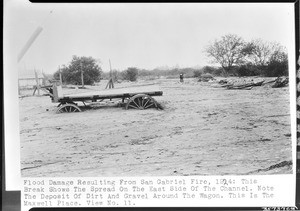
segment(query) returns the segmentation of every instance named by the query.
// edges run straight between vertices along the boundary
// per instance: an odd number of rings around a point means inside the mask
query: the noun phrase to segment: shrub
[[[215,68],[214,72],[213,70],[213,75],[217,76],[221,76],[223,72],[221,67],[219,68]]]
[[[127,70],[123,71],[123,79],[131,81],[136,81],[137,79],[138,73],[138,69],[133,67],[129,68]]]
[[[271,61],[269,65],[266,68],[264,72],[264,75],[268,77],[272,77],[287,76],[288,74],[288,61],[282,61],[284,62],[276,61]]]
[[[193,71],[193,77],[200,77],[202,75],[203,71],[201,70],[197,70],[199,69]]]
[[[265,75],[268,76],[276,77],[281,76],[287,76],[288,74],[288,55],[284,52],[279,50],[274,52],[267,67],[266,66]]]
[[[245,64],[247,65],[242,65],[239,67],[238,67],[237,71],[237,75],[240,76],[252,76],[261,75],[261,69],[264,67],[260,67],[255,65],[249,64]]]

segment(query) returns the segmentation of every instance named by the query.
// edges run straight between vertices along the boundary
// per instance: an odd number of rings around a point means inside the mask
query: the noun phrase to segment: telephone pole
[[[61,70],[59,65],[59,75],[60,81],[60,85],[62,85],[62,75]]]
[[[82,63],[83,62],[80,62],[81,72],[81,78],[82,88],[84,88],[83,72]]]
[[[113,77],[112,73],[111,62],[109,58],[110,72],[110,77],[105,89],[110,88],[108,89],[114,88]]]

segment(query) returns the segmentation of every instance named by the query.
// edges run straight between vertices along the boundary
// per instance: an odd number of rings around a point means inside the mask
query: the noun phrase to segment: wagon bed
[[[75,101],[87,100],[102,99],[103,99],[124,98],[133,96],[139,94],[146,94],[150,96],[160,96],[162,95],[162,91],[160,91],[159,86],[155,85],[147,85],[143,86],[138,86],[132,87],[118,88],[110,89],[95,91],[73,94],[66,94],[59,100],[64,100],[71,99]]]
[[[76,102],[83,102],[84,106],[88,102],[93,102],[102,101],[106,99],[122,99],[122,105],[124,105],[126,109],[132,108],[139,109],[157,108],[161,108],[160,106],[152,96],[160,96],[164,93],[160,89],[158,85],[141,85],[139,86],[129,87],[109,89],[96,91],[90,91],[81,93],[71,94],[62,94],[62,90],[61,86],[54,87],[53,92],[52,102],[59,103],[57,113],[68,112],[72,112],[81,111]]]

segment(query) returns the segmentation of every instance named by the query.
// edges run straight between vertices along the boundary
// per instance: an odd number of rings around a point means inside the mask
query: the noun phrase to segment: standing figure
[[[184,82],[183,78],[183,74],[181,72],[180,77],[180,82]]]

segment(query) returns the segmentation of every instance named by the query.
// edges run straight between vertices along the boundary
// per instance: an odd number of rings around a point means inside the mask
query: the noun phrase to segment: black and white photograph
[[[34,4],[21,0],[13,0],[6,11],[5,28],[6,47],[16,54],[7,54],[16,60],[18,77],[18,100],[20,148],[20,169],[22,177],[99,177],[176,176],[237,175],[282,175],[293,174],[293,140],[291,109],[291,96],[294,97],[295,70],[291,60],[294,56],[293,14],[289,3],[217,3],[213,4],[201,3],[143,3],[57,4]]]

